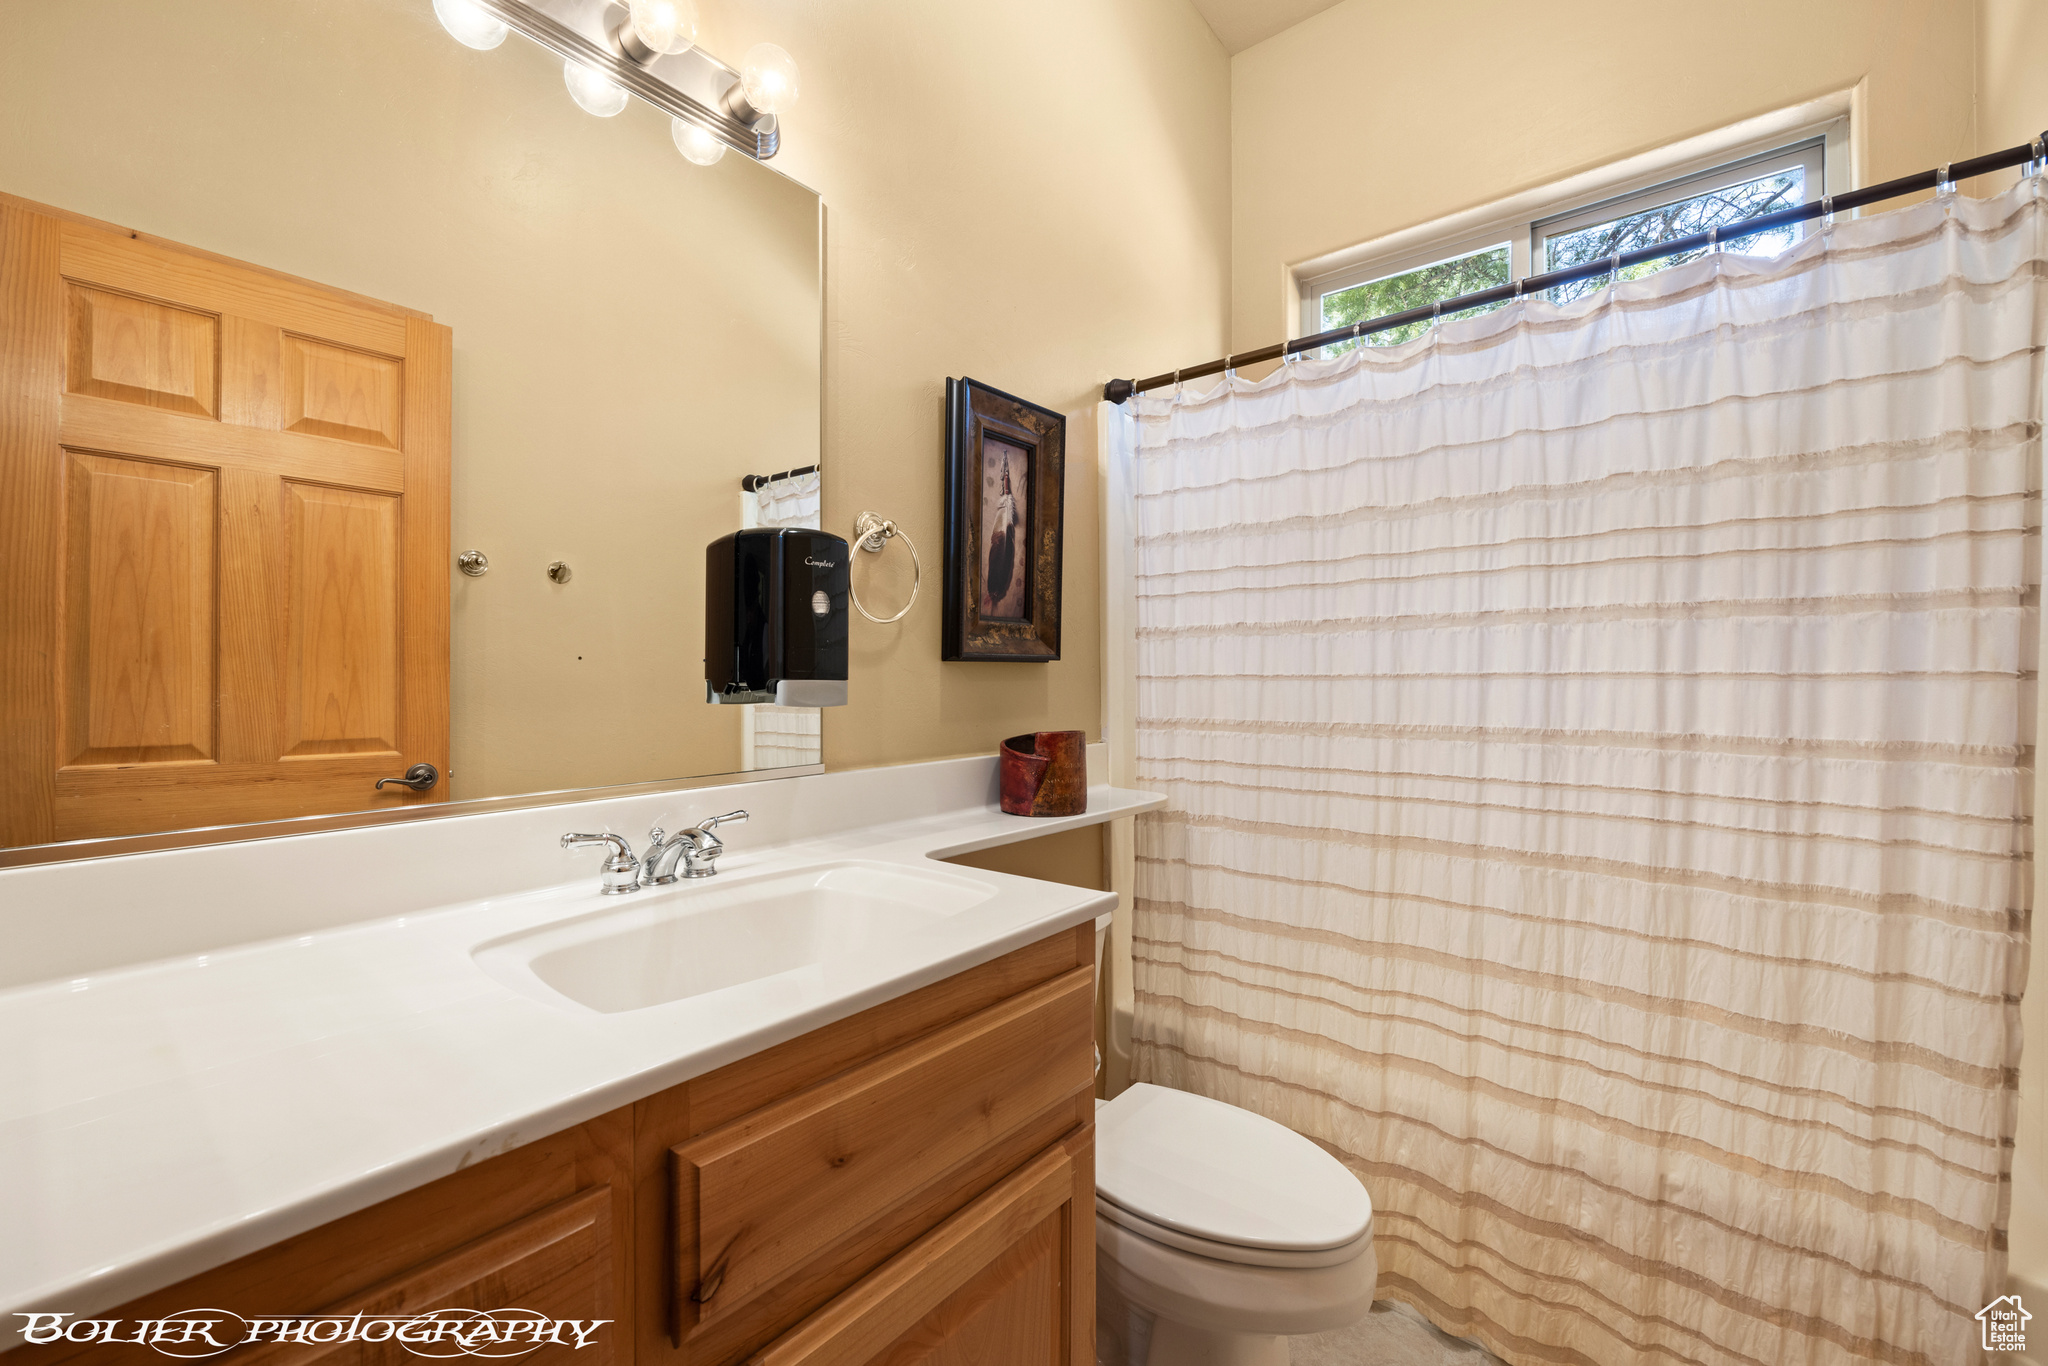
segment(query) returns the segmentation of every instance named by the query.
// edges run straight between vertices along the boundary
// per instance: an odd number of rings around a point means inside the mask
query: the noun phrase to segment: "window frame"
[[[1528,227],[1530,261],[1546,261],[1548,239],[1710,193],[1797,167],[1804,169],[1805,204],[1819,200],[1825,192],[1825,139],[1815,137],[1787,147],[1730,162],[1710,170],[1671,181],[1635,193],[1615,197],[1532,221]],[[1815,223],[1797,224],[1801,238],[1815,230]]]
[[[1536,273],[1548,238],[1798,165],[1806,169],[1804,203],[1850,188],[1850,119],[1840,115],[1743,146],[1567,196],[1435,241],[1424,241],[1402,250],[1353,257],[1340,268],[1295,276],[1298,292],[1291,337],[1323,332],[1322,297],[1502,245],[1510,246],[1510,279],[1520,281]],[[1802,224],[1802,236],[1814,228]]]

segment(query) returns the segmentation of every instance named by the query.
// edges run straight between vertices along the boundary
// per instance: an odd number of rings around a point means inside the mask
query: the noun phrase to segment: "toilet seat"
[[[1363,1234],[1351,1242],[1332,1249],[1300,1251],[1248,1247],[1193,1236],[1151,1221],[1121,1207],[1097,1193],[1095,1209],[1101,1218],[1153,1242],[1215,1260],[1246,1266],[1308,1269],[1339,1265],[1354,1260],[1371,1247],[1373,1236],[1370,1220]]]
[[[1372,1244],[1372,1205],[1359,1179],[1328,1153],[1286,1127],[1243,1109],[1189,1093],[1139,1082],[1097,1109],[1097,1213],[1140,1237],[1202,1257],[1249,1266],[1304,1268],[1334,1266],[1356,1258]]]

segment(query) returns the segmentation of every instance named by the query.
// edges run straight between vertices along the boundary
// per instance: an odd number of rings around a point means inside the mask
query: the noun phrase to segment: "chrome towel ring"
[[[891,521],[883,519],[869,511],[863,511],[856,520],[854,545],[861,550],[879,554],[891,538],[902,537],[913,559],[913,588],[908,602],[893,616],[881,617],[869,612],[860,601],[849,573],[848,588],[854,607],[867,619],[878,624],[889,624],[901,620],[915,604],[921,584],[921,564],[913,540]]]

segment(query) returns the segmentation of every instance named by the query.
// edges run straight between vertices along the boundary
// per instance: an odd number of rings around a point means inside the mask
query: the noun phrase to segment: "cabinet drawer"
[[[1094,1358],[1093,1128],[1091,1124],[1031,1162],[751,1359],[750,1366],[888,1366],[911,1361],[975,1362],[980,1366],[1092,1366]]]
[[[842,1237],[876,1219],[935,1176],[966,1161],[1092,1084],[1092,971],[1081,967],[670,1151],[678,1257],[672,1288],[683,1324],[707,1323],[732,1313]]]

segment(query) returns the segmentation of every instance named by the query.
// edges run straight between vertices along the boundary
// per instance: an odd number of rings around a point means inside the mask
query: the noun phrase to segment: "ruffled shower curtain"
[[[1382,1291],[1516,1363],[1955,1363],[1978,1358],[1978,1312],[2002,1287],[2030,875],[2044,261],[2043,196],[2036,179],[1995,200],[1944,198],[1829,228],[1775,259],[1717,254],[1563,307],[1531,300],[1439,328],[1424,340],[1135,402],[1138,780],[1171,800],[1137,829],[1134,1075],[1219,1097],[1284,1121],[1340,1154],[1373,1195]]]

